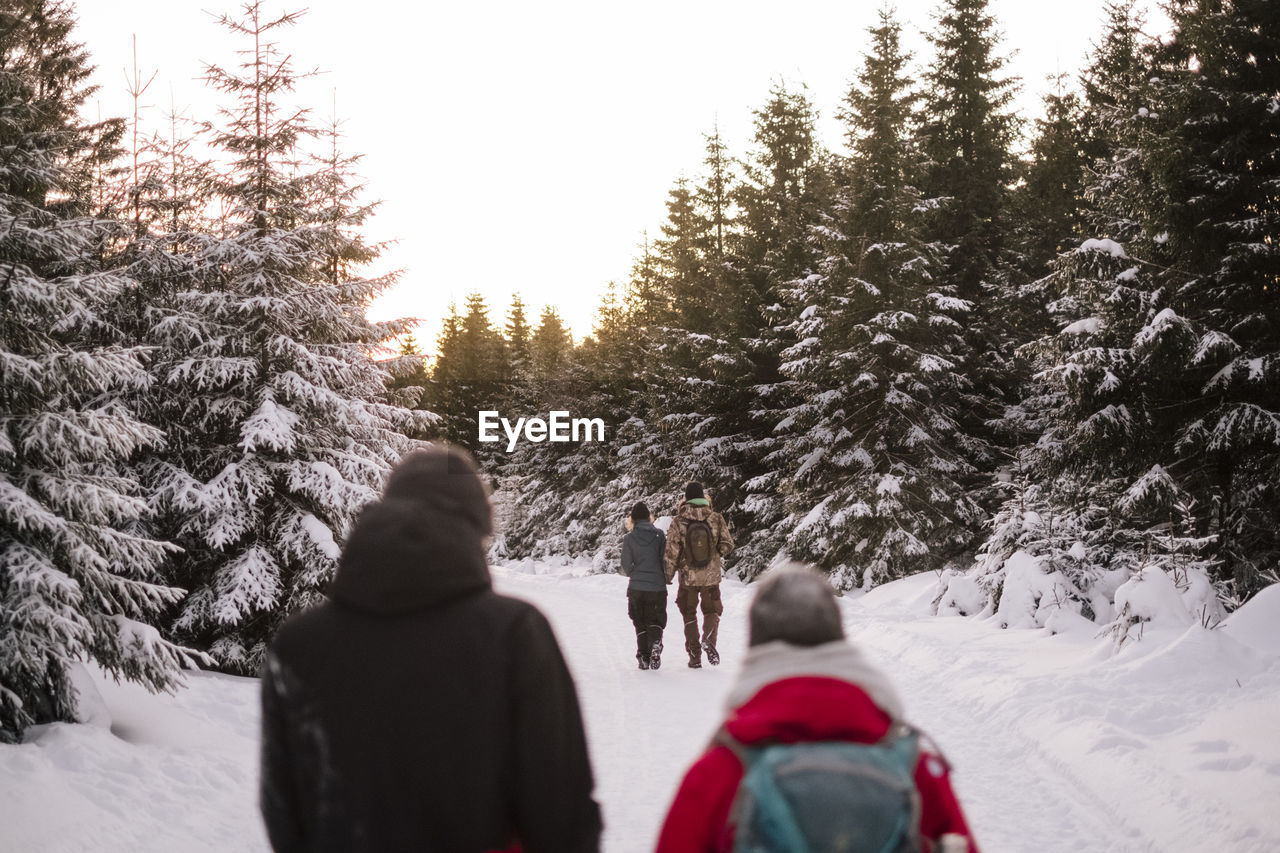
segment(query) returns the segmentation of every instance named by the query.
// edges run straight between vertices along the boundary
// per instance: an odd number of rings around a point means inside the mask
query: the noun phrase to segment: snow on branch
[[[1162,466],[1157,464],[1153,466],[1128,488],[1118,501],[1116,506],[1123,512],[1130,513],[1139,508],[1154,503],[1164,504],[1173,502],[1180,495],[1180,490],[1174,480]]]
[[[241,427],[239,446],[248,452],[263,450],[270,450],[283,453],[290,453],[295,449],[297,442],[295,428],[300,420],[299,416],[288,409],[277,405],[269,394]]]
[[[1091,238],[1086,240],[1080,245],[1076,251],[1078,253],[1094,252],[1103,253],[1115,258],[1128,258],[1128,257],[1122,245],[1112,240],[1108,239]]]

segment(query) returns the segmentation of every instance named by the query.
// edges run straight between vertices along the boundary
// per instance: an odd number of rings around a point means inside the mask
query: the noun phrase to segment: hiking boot
[[[653,645],[649,661],[649,668],[655,670],[660,668],[661,662],[660,656],[663,648],[661,641],[658,641]]]
[[[690,655],[688,663],[688,668],[701,668],[701,662],[700,657]]]
[[[713,666],[717,666],[720,662],[720,656],[714,646],[704,641],[702,647],[706,655],[708,662]]]
[[[637,655],[638,667],[642,670],[647,670],[651,668],[650,659],[642,653],[638,652]]]

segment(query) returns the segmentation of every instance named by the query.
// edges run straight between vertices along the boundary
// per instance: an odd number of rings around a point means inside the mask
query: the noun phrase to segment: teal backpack
[[[919,831],[921,804],[914,780],[921,733],[906,724],[895,724],[880,742],[868,744],[839,741],[743,746],[722,729],[715,741],[731,749],[743,762],[744,774],[729,814],[735,831],[735,853],[917,853],[921,849]]]

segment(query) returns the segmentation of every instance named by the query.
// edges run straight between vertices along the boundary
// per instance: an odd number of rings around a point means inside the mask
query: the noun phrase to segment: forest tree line
[[[882,11],[837,114],[845,129],[839,144],[828,148],[815,136],[815,106],[804,89],[777,85],[755,114],[753,147],[736,157],[713,131],[698,175],[674,182],[660,236],[645,245],[627,281],[603,300],[592,337],[570,349],[553,314],[543,316],[538,350],[518,300],[500,325],[478,294],[447,320],[427,383],[429,406],[447,414],[445,435],[477,451],[502,485],[508,525],[497,550],[510,556],[587,552],[610,566],[627,506],[640,499],[669,514],[687,479],[703,481],[735,528],[734,569],[750,579],[782,556],[818,565],[842,588],[865,587],[922,570],[970,571],[992,605],[999,599],[1005,559],[1020,548],[1053,569],[1081,613],[1098,619],[1118,581],[1149,565],[1171,571],[1182,587],[1207,581],[1228,609],[1276,578],[1280,560],[1280,257],[1276,250],[1280,180],[1280,19],[1264,1],[1177,0],[1164,4],[1173,30],[1153,39],[1133,1],[1114,1],[1081,73],[1054,81],[1034,122],[1017,116],[997,25],[985,0],[944,0],[929,36],[931,56],[908,57],[892,10]],[[611,419],[610,443],[576,447],[526,446],[509,454],[476,444],[476,408],[532,413],[558,409]]]

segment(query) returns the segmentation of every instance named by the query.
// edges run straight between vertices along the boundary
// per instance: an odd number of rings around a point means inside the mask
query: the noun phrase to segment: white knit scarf
[[[904,720],[904,706],[896,690],[882,672],[865,659],[857,649],[843,639],[814,646],[797,646],[781,641],[763,643],[749,649],[736,682],[726,698],[726,707],[730,712],[745,703],[767,684],[786,678],[801,676],[823,676],[850,682],[861,688],[878,707],[896,720]]]

